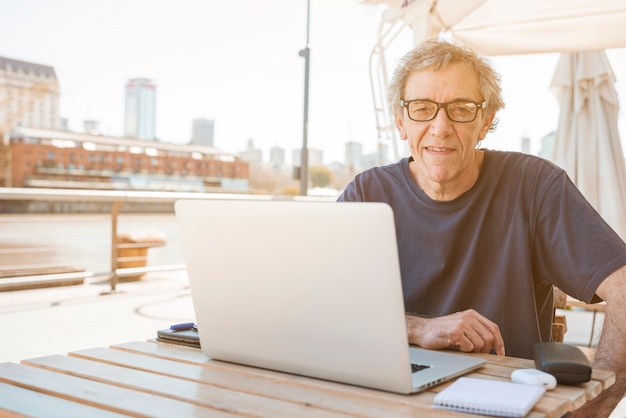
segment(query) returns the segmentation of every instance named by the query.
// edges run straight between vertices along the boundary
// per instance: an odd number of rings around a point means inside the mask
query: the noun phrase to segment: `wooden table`
[[[95,348],[26,360],[20,363],[0,363],[0,416],[40,416],[51,417],[86,416],[90,417],[139,416],[186,417],[190,416],[337,417],[358,416],[369,417],[470,416],[431,408],[434,396],[450,383],[445,383],[424,392],[412,395],[401,395],[211,360],[197,349],[148,341],[138,341],[114,345],[108,348]],[[568,411],[579,407],[615,382],[615,374],[595,369],[590,382],[577,386],[559,386],[542,397],[531,412],[529,417],[559,417]],[[490,355],[471,354],[488,359],[487,365],[467,376],[508,381],[513,369],[534,367],[533,361]]]

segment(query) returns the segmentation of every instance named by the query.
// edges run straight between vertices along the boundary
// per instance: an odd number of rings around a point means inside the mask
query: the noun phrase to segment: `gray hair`
[[[500,85],[500,76],[486,59],[480,57],[470,49],[461,45],[442,40],[432,39],[423,42],[402,57],[399,64],[396,68],[388,88],[388,100],[393,117],[402,115],[403,109],[400,103],[403,97],[407,81],[410,75],[420,70],[431,69],[436,71],[450,64],[460,62],[474,70],[478,77],[480,91],[486,103],[485,114],[495,113],[505,106]],[[490,127],[490,132],[496,129],[498,122],[495,118]]]

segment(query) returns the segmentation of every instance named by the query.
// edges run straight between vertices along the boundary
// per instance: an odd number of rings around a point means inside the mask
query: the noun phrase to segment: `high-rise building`
[[[99,134],[100,132],[100,122],[96,120],[84,120],[83,123],[83,128],[85,133],[92,134]]]
[[[275,146],[270,149],[270,162],[274,168],[279,168],[285,165],[285,151],[282,147]]]
[[[362,160],[363,156],[362,144],[355,142],[350,141],[345,143],[345,163],[346,167],[350,170],[358,170],[362,168],[363,164]]]
[[[156,86],[151,80],[143,78],[137,78],[128,80],[125,90],[125,136],[128,137],[149,140],[155,140],[156,116]]]
[[[556,132],[552,131],[541,139],[541,143],[539,153],[538,151],[538,156],[548,160],[553,160],[554,145]]]
[[[254,146],[254,142],[251,137],[248,141],[247,146],[245,151],[239,154],[240,158],[250,163],[257,164],[262,164],[263,160],[262,150]]]
[[[214,147],[214,120],[204,119],[193,119],[191,145],[198,145]]]
[[[8,58],[0,57],[0,134],[7,134],[13,127],[20,126],[30,128],[53,129],[59,129],[61,121],[59,113],[60,103],[59,84],[53,67]]]
[[[523,136],[521,139],[521,146],[522,150],[520,150],[524,153],[530,154],[530,148],[531,142],[529,137],[527,136]]]
[[[309,148],[307,149],[308,163],[308,167],[321,166],[323,165],[323,150]],[[292,151],[292,158],[293,166],[297,167],[301,166],[302,156],[302,149],[296,149]]]
[[[2,57],[0,57],[0,187],[10,187],[12,183],[11,153],[9,147],[11,131],[17,127],[50,129],[55,130],[60,128],[60,117],[59,113],[60,103],[59,85],[53,67]]]

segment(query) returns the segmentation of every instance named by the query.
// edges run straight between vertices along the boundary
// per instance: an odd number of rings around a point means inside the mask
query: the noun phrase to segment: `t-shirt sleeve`
[[[339,202],[351,202],[358,201],[357,197],[356,188],[354,180],[347,185],[343,191],[339,196],[337,200]]]
[[[366,178],[370,172],[364,172],[358,174],[345,188],[336,201],[343,202],[359,202],[366,201],[365,194],[365,188],[364,183],[367,181]]]
[[[588,202],[564,172],[557,172],[545,185],[545,189],[541,191],[537,206],[536,223],[532,229],[533,236],[530,243],[535,247],[533,253],[536,260],[534,273],[574,297],[589,303],[594,297],[595,291],[602,281],[612,273],[626,264],[626,244]]]

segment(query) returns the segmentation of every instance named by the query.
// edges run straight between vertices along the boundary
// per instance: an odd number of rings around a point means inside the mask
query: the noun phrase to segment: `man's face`
[[[450,185],[463,181],[463,177],[473,175],[477,143],[486,136],[494,115],[486,115],[484,110],[479,110],[474,121],[465,123],[453,122],[447,116],[445,109],[441,108],[435,118],[426,122],[418,122],[410,119],[405,108],[401,117],[396,117],[396,122],[401,138],[408,141],[411,154],[416,164],[419,175],[423,180],[443,186]],[[412,74],[407,82],[403,99],[407,101],[418,99],[425,99],[437,102],[447,102],[462,100],[480,103],[484,100],[479,90],[477,74],[463,64],[452,64],[438,71],[424,70]]]

